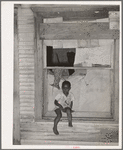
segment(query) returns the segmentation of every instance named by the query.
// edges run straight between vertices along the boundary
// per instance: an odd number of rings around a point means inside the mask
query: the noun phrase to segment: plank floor
[[[73,127],[68,127],[67,122],[60,122],[58,126],[59,135],[55,135],[52,130],[53,126],[53,122],[40,122],[36,123],[21,123],[21,145],[87,145],[85,146],[92,145],[101,145],[108,146],[106,145],[113,146],[117,146],[118,144],[118,125],[116,124],[110,124],[90,123],[74,123],[73,121]]]

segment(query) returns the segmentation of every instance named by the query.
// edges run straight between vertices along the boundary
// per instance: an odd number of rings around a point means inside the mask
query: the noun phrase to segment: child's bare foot
[[[59,135],[59,133],[55,127],[53,127],[53,130],[54,134]]]
[[[71,110],[71,113],[76,112],[73,110]]]

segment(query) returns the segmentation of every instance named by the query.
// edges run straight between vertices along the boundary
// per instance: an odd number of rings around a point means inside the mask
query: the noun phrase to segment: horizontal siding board
[[[26,83],[20,83],[21,86],[34,86],[36,84],[32,83],[28,83],[24,82]]]
[[[30,83],[34,83],[34,78],[19,78],[19,82],[22,83],[26,82],[27,84],[27,82]]]
[[[34,107],[34,103],[20,103],[20,107]]]
[[[34,104],[34,98],[31,99],[29,98],[24,99],[26,98],[20,98],[20,104],[23,103],[29,103]]]
[[[34,58],[34,55],[32,54],[29,55],[25,54],[19,54],[19,58]]]
[[[30,42],[34,40],[34,34],[32,33],[20,33],[18,37],[19,37],[19,40],[20,42],[25,41],[30,41]]]
[[[22,28],[18,29],[18,32],[21,33],[34,33],[34,28]],[[31,42],[29,41],[27,40],[27,42]],[[19,41],[22,42],[24,41]]]
[[[35,91],[24,91],[26,92],[23,91],[18,92],[21,94],[19,95],[34,95],[35,93]]]
[[[21,110],[20,113],[21,114],[33,114],[34,116],[34,110],[32,111]]]
[[[19,50],[19,54],[29,54],[27,55],[31,54],[30,55],[34,54],[34,50]]]
[[[34,78],[34,75],[19,75],[20,78]]]
[[[28,25],[18,25],[18,29],[22,28],[26,28],[30,29],[34,28],[34,25],[30,24]]]
[[[21,33],[33,33],[34,31],[34,29],[32,28],[22,28],[18,29],[18,32]],[[31,42],[29,41],[27,40],[27,42]],[[24,41],[19,41],[22,42]],[[33,42],[33,41],[32,40],[32,42]]]
[[[30,66],[26,67],[19,67],[20,70],[33,70],[35,68],[33,66]]]
[[[20,122],[33,122],[34,119],[20,119]]]
[[[34,70],[20,70],[19,73],[22,74],[34,74]]]
[[[34,99],[34,95],[20,95],[20,99],[23,99],[21,98],[26,99]]]
[[[29,61],[34,63],[34,57],[32,58],[23,58],[19,59],[21,62],[26,61],[28,62]]]
[[[29,19],[27,20],[18,20],[18,24],[20,25],[24,25],[27,24],[25,25],[29,24],[33,24],[34,23],[34,19]]]
[[[19,45],[19,47],[17,48],[22,49],[33,49],[34,51],[34,46],[32,45]]]
[[[23,42],[19,42],[19,45],[25,45],[23,46],[27,45],[25,46],[32,45],[33,46],[34,45],[34,41],[30,42],[25,42],[27,41]]]
[[[25,106],[20,106],[20,111],[34,111],[34,108],[30,106],[29,107]]]
[[[20,16],[19,15],[18,20],[28,21],[26,20],[33,20],[34,18],[35,17],[31,15],[30,17],[30,15],[26,16],[22,15],[24,16]]]
[[[34,86],[26,86],[28,87],[24,86],[21,86],[19,87],[20,91],[34,91]]]
[[[26,62],[21,62],[20,61],[19,66],[34,66],[34,63]]]

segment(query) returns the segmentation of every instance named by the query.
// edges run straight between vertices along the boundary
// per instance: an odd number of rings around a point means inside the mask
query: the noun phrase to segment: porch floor
[[[52,127],[53,129],[53,122],[45,122],[47,121],[43,122],[23,123],[20,124],[21,132],[21,145],[80,145],[91,146],[89,145],[98,146],[117,146],[118,144],[118,132],[119,134],[118,124],[113,123],[95,122],[83,122],[79,123],[77,122],[73,122],[73,127],[68,127],[68,123],[66,122],[59,122],[58,127],[59,135],[55,135],[53,132]]]

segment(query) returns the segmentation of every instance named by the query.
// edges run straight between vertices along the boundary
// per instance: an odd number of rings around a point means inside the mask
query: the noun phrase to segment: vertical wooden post
[[[35,51],[35,121],[40,121],[42,118],[42,108],[43,106],[42,107],[43,101],[43,54],[42,56],[43,52],[43,42],[44,41],[40,40],[40,23],[42,22],[41,18],[35,15],[36,16],[35,19],[35,48],[36,46]]]
[[[115,61],[114,66],[114,87],[115,85],[114,90],[114,118],[117,123],[119,120],[119,41],[117,38],[114,42],[114,46],[115,50],[114,48],[115,54],[115,58],[114,56],[115,60],[113,61]]]
[[[13,144],[16,145],[20,145],[20,112],[19,97],[19,64],[18,62],[19,58],[18,54],[19,56],[18,47],[18,37],[17,22],[17,15],[14,19],[14,91],[13,95],[14,93],[13,98],[14,96],[13,103]]]

